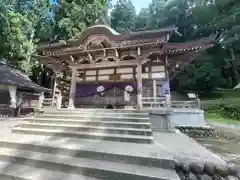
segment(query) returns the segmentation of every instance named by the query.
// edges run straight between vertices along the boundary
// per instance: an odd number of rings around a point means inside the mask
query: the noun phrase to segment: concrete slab
[[[182,133],[178,130],[175,130],[177,131],[171,133],[161,132],[154,132],[155,143],[158,144],[162,145],[167,151],[172,153],[177,159],[184,160],[194,161],[203,162],[211,162],[217,164],[221,164],[225,165],[226,163],[221,157],[215,154],[198,143],[194,140],[190,138],[186,135]]]

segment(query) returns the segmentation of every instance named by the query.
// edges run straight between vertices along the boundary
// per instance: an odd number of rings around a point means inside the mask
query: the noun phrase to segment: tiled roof
[[[35,92],[46,92],[51,90],[44,88],[38,85],[31,81],[29,77],[25,74],[18,70],[13,69],[8,67],[4,65],[0,65],[0,84],[16,85],[17,86],[20,88],[25,88],[31,90]]]

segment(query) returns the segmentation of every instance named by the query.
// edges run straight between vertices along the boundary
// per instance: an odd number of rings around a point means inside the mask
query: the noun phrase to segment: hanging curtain
[[[134,82],[107,82],[105,83],[96,83],[92,84],[88,83],[77,83],[76,88],[76,97],[85,97],[92,96],[99,93],[97,90],[97,89],[99,86],[103,86],[104,88],[104,92],[108,91],[114,88],[117,88],[123,91],[125,91],[125,88],[128,86],[132,86],[134,91],[130,92],[136,94],[137,92],[137,84]]]

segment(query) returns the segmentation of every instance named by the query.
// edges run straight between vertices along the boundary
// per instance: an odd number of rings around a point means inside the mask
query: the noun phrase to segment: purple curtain
[[[77,83],[76,86],[76,97],[85,97],[92,96],[96,94],[98,94],[97,89],[98,86],[102,86],[104,87],[104,91],[107,91],[111,89],[116,88],[120,89],[124,91],[126,86],[130,85],[131,86],[133,87],[133,92],[131,93],[136,93],[137,91],[137,84],[134,82],[106,82],[104,83],[92,83],[94,84],[86,83]]]
[[[166,91],[170,92],[170,85],[169,80],[165,80],[162,86],[161,91],[162,91],[161,94],[163,96],[165,96],[166,92]]]

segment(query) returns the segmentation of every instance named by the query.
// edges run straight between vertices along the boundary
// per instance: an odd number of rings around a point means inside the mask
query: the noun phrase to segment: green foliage
[[[219,87],[228,87],[230,82],[228,78],[230,74],[229,70],[230,64],[225,59],[226,54],[225,50],[220,47],[221,46],[216,46],[216,47],[207,52],[203,53],[191,64],[183,71],[179,74],[173,82],[173,85],[181,91],[195,91],[199,93],[208,93]]]
[[[31,71],[31,64],[34,64],[36,62],[30,62],[32,53],[33,53],[35,48],[34,43],[36,43],[38,38],[42,38],[42,35],[46,33],[46,27],[49,20],[49,2],[45,0],[40,1],[34,0],[16,0],[14,1],[4,1],[0,2],[0,17],[1,15],[0,24],[0,54],[1,58],[6,59],[8,64],[15,67],[23,70],[27,72]]]
[[[50,0],[0,0],[0,58],[7,60],[8,64],[31,74],[40,74],[35,72],[36,69],[41,70],[35,59],[31,57],[35,52],[36,44],[42,42],[48,43],[50,41],[61,39],[77,38],[85,28],[95,23],[105,20],[107,16],[108,4],[112,1],[102,0],[73,0],[59,1],[57,5],[52,5]]]
[[[79,37],[82,32],[88,27],[97,23],[105,23],[109,22],[104,20],[107,18],[108,2],[107,0],[94,0],[90,1],[80,0],[61,0],[59,6],[55,8],[54,17],[55,22],[54,31],[54,35],[57,36],[57,39],[63,39],[65,40]]]
[[[230,105],[226,106],[228,105],[218,104],[220,105],[214,105],[208,108],[207,111],[207,112],[219,114],[220,115],[227,118],[239,120],[240,122],[240,113],[239,109],[236,108]]]
[[[114,7],[111,13],[111,26],[118,32],[123,32],[131,30],[134,30],[135,28],[136,15],[135,8],[132,3],[131,0],[119,0],[115,6]]]
[[[118,32],[155,29],[171,25],[175,25],[179,28],[178,31],[184,36],[173,36],[170,42],[183,42],[209,35],[217,30],[222,32],[221,42],[215,48],[203,53],[190,65],[172,82],[174,88],[180,91],[192,90],[203,93],[207,93],[219,87],[232,87],[238,80],[238,74],[235,62],[235,53],[239,51],[240,23],[240,1],[230,0],[154,0],[137,15],[131,0],[119,0],[113,7],[109,18],[108,12],[112,5],[112,0],[59,0],[57,4],[52,5],[49,0],[0,0],[0,57],[6,59],[7,63],[28,72],[35,77],[41,69],[32,56],[35,52],[36,44],[42,42],[46,43],[60,40],[61,39],[65,40],[73,38],[78,38],[83,31],[88,27],[95,24],[110,24]]]

